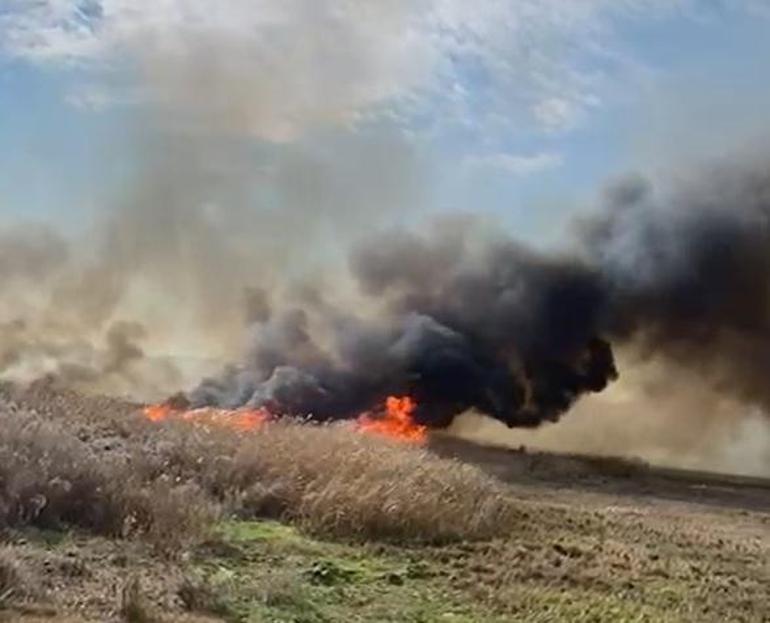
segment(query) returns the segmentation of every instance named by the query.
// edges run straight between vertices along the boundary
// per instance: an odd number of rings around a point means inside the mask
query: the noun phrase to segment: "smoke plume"
[[[644,354],[686,365],[719,391],[759,408],[770,406],[765,374],[770,362],[770,168],[764,163],[713,168],[670,189],[657,190],[636,177],[613,185],[606,193],[601,211],[577,224],[575,238],[561,254],[538,251],[501,236],[475,236],[472,227],[443,227],[429,236],[393,230],[367,240],[350,254],[350,270],[366,302],[367,313],[354,314],[333,308],[318,292],[285,310],[265,311],[255,325],[246,363],[202,384],[189,394],[194,404],[267,406],[277,412],[309,414],[321,419],[352,416],[392,393],[410,393],[418,402],[417,420],[433,426],[448,426],[455,416],[472,408],[512,426],[531,426],[559,418],[583,393],[602,391],[617,375],[612,348],[632,345]]]
[[[105,148],[124,152],[123,188],[106,188],[98,225],[74,241],[46,228],[25,228],[0,235],[0,374],[19,378],[51,373],[78,387],[145,394],[191,385],[185,373],[152,353],[206,353],[216,360],[239,361],[188,392],[194,405],[267,406],[273,411],[329,419],[355,416],[391,394],[409,393],[418,401],[418,420],[440,428],[472,409],[512,426],[529,427],[556,420],[582,396],[601,391],[623,371],[612,352],[631,347],[643,357],[689,369],[716,393],[762,410],[769,406],[770,310],[770,165],[758,156],[661,188],[634,177],[611,186],[595,214],[582,219],[560,252],[546,252],[485,230],[471,219],[444,222],[427,233],[390,229],[362,240],[351,251],[347,271],[338,267],[338,255],[365,231],[378,230],[424,202],[433,183],[418,144],[408,137],[426,116],[455,118],[466,107],[481,106],[490,118],[518,103],[517,121],[567,128],[595,98],[576,69],[599,49],[603,66],[611,55],[590,36],[620,3],[507,3],[485,14],[463,2],[326,3],[235,0],[213,8],[212,2],[37,2],[18,17],[0,17],[1,46],[20,58],[88,64],[95,90],[75,99],[82,105],[137,104],[127,142]],[[463,73],[487,77],[490,93],[465,94]]]
[[[668,194],[657,196],[651,187],[636,182],[613,188],[608,198],[611,208],[601,217],[585,225],[584,242],[589,263],[601,269],[610,304],[607,331],[618,342],[633,340],[644,353],[659,354],[696,370],[713,385],[729,395],[763,407],[770,404],[765,372],[770,361],[770,170],[766,160],[758,163],[713,167],[698,179],[686,180]]]

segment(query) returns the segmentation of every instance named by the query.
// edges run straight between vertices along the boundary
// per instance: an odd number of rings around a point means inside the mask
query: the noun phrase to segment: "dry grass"
[[[573,621],[760,621],[768,613],[767,530],[766,496],[758,498],[756,511],[710,509],[704,506],[586,492],[563,487],[551,490],[510,487],[504,489],[475,469],[415,449],[363,436],[343,427],[277,424],[247,436],[175,423],[154,425],[123,404],[40,388],[5,398],[0,386],[0,526],[77,527],[72,531],[6,530],[7,549],[0,549],[0,619],[34,623],[45,621],[105,620],[209,622],[219,620],[312,621],[360,620]],[[221,521],[214,535],[196,548],[187,547],[203,537],[218,514],[286,519],[302,530],[271,521]],[[148,539],[156,551],[181,557],[153,556],[145,540],[103,538],[92,534]],[[451,542],[439,547],[413,547],[415,542]],[[301,532],[338,536],[344,539],[320,539]],[[349,542],[389,539],[388,545]],[[603,466],[625,476],[624,466]]]
[[[27,594],[29,590],[29,581],[26,577],[12,551],[6,548],[0,549],[0,609],[7,607],[14,600]]]
[[[422,450],[361,435],[344,426],[314,426],[288,422],[272,424],[250,434],[196,427],[183,423],[152,424],[133,411],[122,409],[101,416],[87,398],[38,386],[15,398],[33,406],[42,401],[46,409],[17,408],[12,401],[0,402],[0,525],[13,526],[30,524],[42,527],[76,526],[110,536],[144,535],[164,553],[174,553],[202,537],[220,509],[239,516],[289,519],[310,532],[347,538],[412,540],[437,543],[460,539],[484,538],[510,529],[517,516],[502,487],[473,467],[430,455]]]
[[[139,578],[135,576],[128,579],[121,592],[120,614],[127,623],[155,623],[159,620],[151,611],[142,593]]]
[[[115,516],[116,509],[111,499],[106,472],[89,451],[87,446],[55,425],[46,422],[32,412],[3,409],[0,413],[0,520],[6,525],[34,524],[46,527],[76,521],[90,527],[111,527],[119,518]]]
[[[272,424],[245,436],[222,431],[207,431],[176,423],[154,428],[142,445],[146,452],[133,454],[138,461],[132,469],[150,479],[162,474],[179,482],[194,482],[216,500],[238,516],[287,519],[314,533],[360,539],[405,539],[436,542],[470,538],[483,538],[510,528],[516,516],[501,487],[474,467],[434,457],[422,450],[361,435],[344,426],[317,426],[285,422]]]
[[[115,456],[99,456],[89,444],[74,436],[61,421],[47,421],[33,411],[0,407],[0,525],[10,527],[29,525],[53,529],[76,526],[101,534],[112,536],[146,535],[162,551],[176,550],[192,536],[200,534],[216,513],[208,498],[192,483],[171,483],[168,478],[140,479],[130,470],[130,463]]]
[[[242,493],[241,508],[266,513],[284,505],[283,514],[314,533],[359,538],[416,539],[436,542],[467,538],[481,538],[509,530],[515,517],[513,509],[507,501],[501,488],[478,470],[469,466],[436,458],[424,451],[362,435],[343,427],[316,426],[310,427],[287,424],[266,429],[243,444],[233,463],[235,482]],[[266,483],[270,486],[255,487],[252,483]]]

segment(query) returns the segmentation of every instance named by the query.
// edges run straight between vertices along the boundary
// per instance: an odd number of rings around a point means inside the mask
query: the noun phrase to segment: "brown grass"
[[[146,451],[133,455],[138,461],[133,470],[152,480],[160,474],[180,482],[194,482],[231,512],[243,517],[259,517],[287,519],[314,533],[361,539],[410,539],[435,542],[468,538],[483,538],[511,527],[515,514],[501,487],[477,469],[457,462],[437,458],[423,450],[362,435],[345,426],[314,426],[289,422],[270,424],[257,432],[242,436],[224,431],[208,431],[179,424],[154,427],[142,446]]]
[[[44,527],[55,527],[62,523],[76,523],[91,528],[112,530],[119,521],[107,469],[97,461],[86,445],[55,424],[47,422],[32,412],[2,409],[0,413],[0,520],[5,525],[35,524]]]
[[[141,584],[138,576],[132,576],[127,581],[123,587],[121,593],[120,612],[121,616],[126,623],[161,623],[161,619],[152,610],[142,592]]]
[[[75,526],[110,536],[144,535],[163,553],[173,553],[205,535],[207,527],[222,511],[240,516],[288,519],[311,532],[354,539],[392,539],[436,542],[487,537],[510,529],[517,514],[500,486],[473,467],[437,457],[419,449],[362,435],[345,426],[314,426],[291,422],[274,423],[250,434],[196,427],[183,423],[152,424],[132,411],[102,412],[101,419],[85,397],[36,387],[33,394],[21,395],[21,404],[44,401],[46,410],[19,408],[9,401],[0,402],[0,525],[12,526],[32,525],[47,527]]]
[[[40,530],[6,530],[7,549],[0,549],[0,594],[7,594],[8,608],[0,617],[23,622],[77,621],[64,613],[75,612],[91,621],[115,620],[209,622],[243,617],[247,608],[253,620],[443,620],[450,611],[464,620],[760,621],[768,610],[766,496],[758,497],[754,511],[726,507],[715,513],[700,505],[630,497],[564,487],[546,489],[501,488],[476,470],[416,449],[363,436],[343,427],[298,425],[287,421],[247,436],[177,424],[154,425],[120,403],[88,399],[39,387],[33,395],[4,400],[0,389],[0,528],[29,526],[77,528],[67,535]],[[226,522],[203,546],[184,551],[202,536],[219,513],[286,519],[307,531],[356,539],[391,539],[405,544],[365,545],[311,538],[270,522]],[[174,560],[150,556],[145,541],[94,537],[84,532],[149,539],[157,551],[186,554]],[[413,548],[414,541],[449,541],[475,538],[438,547]],[[603,466],[623,476],[625,466]],[[518,496],[514,508],[507,495]]]
[[[199,534],[215,515],[213,505],[193,483],[173,483],[161,475],[153,479],[140,479],[130,470],[130,463],[115,456],[100,456],[85,442],[74,436],[61,421],[46,421],[33,411],[0,408],[0,525],[10,527],[29,525],[52,529],[75,526],[109,536],[146,535],[161,551],[169,551],[184,543],[194,534]]]
[[[0,609],[6,608],[10,603],[20,597],[24,596],[29,591],[29,582],[19,564],[12,551],[6,548],[0,549]]]
[[[264,513],[284,506],[283,514],[314,533],[361,538],[415,539],[434,541],[486,537],[509,528],[515,516],[501,489],[478,470],[469,466],[436,458],[425,451],[365,436],[343,427],[283,424],[266,429],[243,444],[233,463],[235,480],[243,496],[241,508],[246,511],[259,509]],[[252,483],[264,483],[256,491]]]

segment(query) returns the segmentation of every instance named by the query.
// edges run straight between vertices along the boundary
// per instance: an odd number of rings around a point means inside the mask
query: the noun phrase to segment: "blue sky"
[[[0,198],[3,215],[40,220],[54,218],[65,222],[85,204],[96,201],[105,179],[114,178],[120,167],[120,150],[110,151],[110,145],[121,140],[126,121],[123,114],[97,113],[76,108],[65,102],[65,94],[77,76],[65,71],[31,66],[19,62],[5,64],[0,71],[0,134],[2,141],[0,152]]]
[[[111,209],[143,158],[137,142],[191,133],[202,150],[209,140],[253,145],[260,158],[238,165],[258,171],[290,150],[332,152],[340,137],[349,142],[373,133],[396,136],[408,145],[420,167],[420,190],[403,201],[419,202],[418,211],[476,211],[492,215],[523,236],[548,238],[567,215],[589,203],[607,178],[637,169],[652,176],[680,162],[719,156],[763,135],[764,112],[770,99],[769,3],[607,1],[479,2],[473,12],[456,0],[403,3],[385,15],[334,11],[334,2],[257,3],[231,0],[209,16],[200,0],[169,2],[161,10],[148,0],[42,1],[10,0],[0,17],[0,210],[5,219],[47,220],[66,228]],[[214,60],[203,77],[192,74],[209,52]],[[260,192],[257,184],[250,185],[262,204],[277,193]],[[309,52],[296,52],[297,42],[308,41]]]

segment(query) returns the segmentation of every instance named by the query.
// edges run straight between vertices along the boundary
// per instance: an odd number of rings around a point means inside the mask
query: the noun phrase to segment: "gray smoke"
[[[256,324],[247,364],[204,382],[189,395],[194,405],[265,406],[279,413],[309,414],[320,419],[350,417],[376,405],[390,394],[410,393],[418,400],[418,419],[433,426],[447,426],[455,415],[473,407],[514,426],[528,426],[555,419],[585,391],[600,391],[616,374],[610,348],[600,335],[606,304],[600,273],[583,264],[576,256],[550,257],[503,238],[478,247],[469,232],[452,228],[439,238],[398,231],[372,237],[351,253],[351,273],[368,299],[376,299],[379,313],[359,315],[341,312],[317,297]]]
[[[189,394],[193,404],[266,406],[278,413],[309,414],[320,419],[349,417],[373,407],[388,394],[409,393],[418,400],[417,419],[432,426],[447,426],[457,414],[473,408],[513,426],[530,426],[559,418],[583,393],[600,391],[617,376],[611,345],[633,344],[649,354],[687,364],[719,390],[753,404],[770,407],[770,396],[765,379],[770,359],[770,169],[765,161],[712,169],[667,191],[658,191],[648,182],[634,177],[609,187],[599,213],[581,220],[567,252],[553,254],[538,251],[499,235],[480,243],[472,228],[450,227],[428,236],[397,230],[371,237],[352,252],[349,267],[366,303],[367,313],[354,314],[333,308],[319,293],[286,310],[266,313],[255,323],[248,361],[218,378],[207,380]]]
[[[730,395],[764,407],[770,406],[767,372],[770,361],[770,165],[764,160],[748,164],[733,164],[714,167],[664,195],[638,180],[616,186],[607,196],[608,208],[603,215],[583,224],[583,242],[587,262],[599,269],[610,306],[606,331],[616,343],[631,340],[647,354],[658,354],[700,372],[712,385]]]

